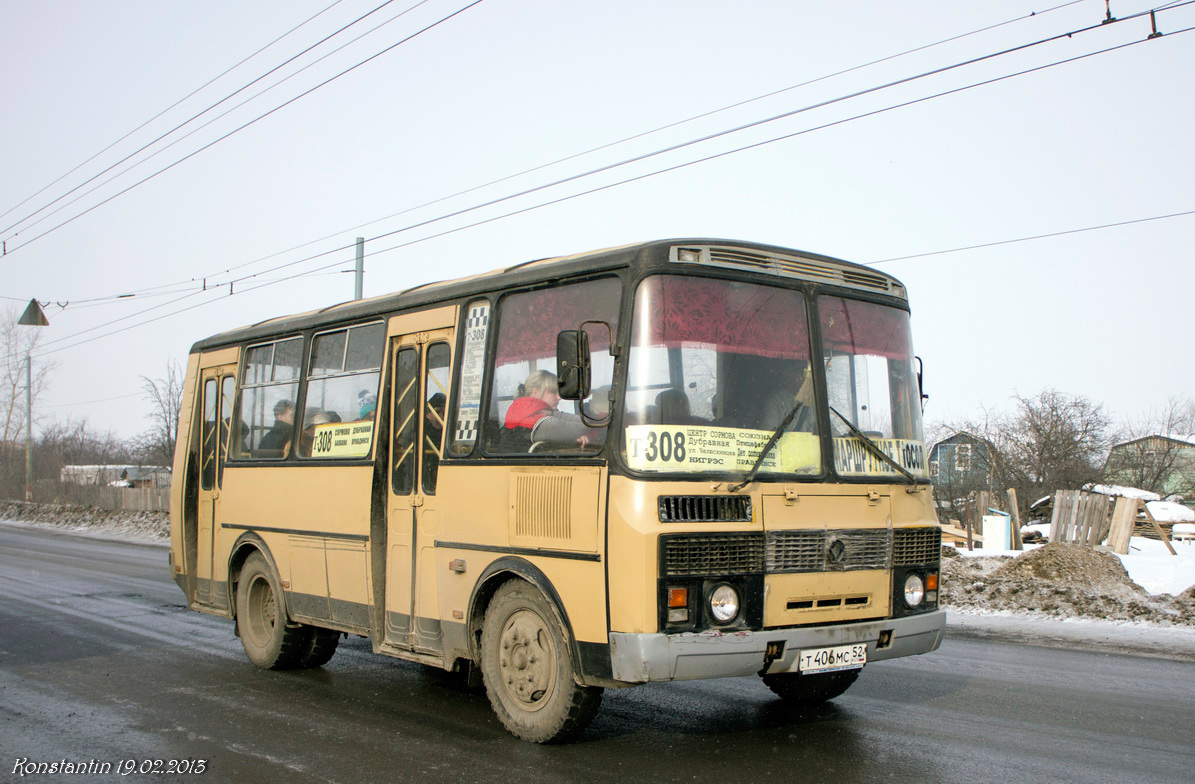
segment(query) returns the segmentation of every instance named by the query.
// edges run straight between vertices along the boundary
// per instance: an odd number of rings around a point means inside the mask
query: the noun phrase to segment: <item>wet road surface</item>
[[[663,684],[607,692],[600,715],[578,743],[542,748],[513,739],[501,728],[482,693],[468,691],[447,674],[371,654],[367,640],[350,637],[324,669],[269,673],[249,665],[228,621],[188,611],[168,572],[165,549],[88,539],[27,528],[0,526],[0,781],[365,782],[741,782],[1190,782],[1195,772],[1195,663],[1024,646],[984,640],[948,639],[936,654],[869,665],[848,693],[808,716],[787,709],[755,678]],[[206,760],[204,774],[119,776],[115,771],[120,760]],[[32,775],[21,778],[14,768],[21,758],[33,762],[112,763],[109,775]]]

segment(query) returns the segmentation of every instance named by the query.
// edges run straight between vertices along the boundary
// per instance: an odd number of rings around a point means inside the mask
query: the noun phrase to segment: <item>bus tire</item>
[[[237,621],[242,644],[249,659],[259,667],[267,669],[287,669],[299,666],[310,645],[311,628],[288,621],[284,597],[280,589],[279,581],[270,565],[260,553],[255,552],[246,560],[241,572],[237,592]]]
[[[566,741],[580,734],[592,720],[600,706],[603,689],[581,685],[577,682],[563,625],[554,608],[537,588],[522,580],[512,580],[499,588],[486,611],[483,623],[481,647],[481,668],[489,700],[500,721],[514,736],[537,743],[550,743]]]
[[[834,672],[810,674],[789,673],[762,675],[763,683],[789,705],[800,708],[813,708],[839,696],[851,686],[861,672],[861,668]]]
[[[336,651],[341,637],[341,632],[334,630],[317,627],[309,627],[310,638],[305,652],[299,664],[304,668],[314,668],[323,666],[332,658]]]

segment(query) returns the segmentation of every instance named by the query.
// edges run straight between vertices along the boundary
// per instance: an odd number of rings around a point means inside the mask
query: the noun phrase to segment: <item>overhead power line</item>
[[[867,68],[1018,22],[1043,16],[1057,10],[1081,3],[1087,0],[1071,0],[1065,3],[962,33],[808,80],[714,109],[705,111],[682,120],[672,122],[545,163],[440,197],[358,225],[337,231],[276,253],[224,269],[220,272],[229,272],[251,266],[288,253],[413,212],[576,159],[702,119]]]
[[[271,47],[342,2],[344,0],[336,0],[332,4],[284,33],[172,104],[104,148],[25,199],[0,214],[0,218],[3,218],[82,168],[178,106]],[[6,231],[23,222],[26,218],[1,231]],[[35,215],[46,207],[43,207],[31,214]]]
[[[367,238],[371,242],[421,228],[558,186],[593,176],[722,137],[807,112],[1009,54],[1099,29],[1106,29],[1107,24],[1096,24],[942,67],[827,100],[666,147],[457,210]],[[762,146],[840,124],[1023,75],[1121,49],[1152,39],[1144,38],[938,93],[851,117],[733,149],[599,187],[447,231],[417,241],[438,237],[589,194]],[[271,267],[257,274],[273,272],[350,249],[354,245],[345,245],[324,252]],[[370,255],[406,247],[413,243],[405,243],[380,251],[372,251]],[[1147,12],[1118,20],[1123,21],[1148,15]],[[1180,29],[1170,36],[1188,31]],[[1185,4],[1192,4],[1195,0],[1186,0]]]
[[[1151,39],[1140,39],[1110,47],[929,95],[852,116],[678,164],[540,203],[373,252],[368,255],[374,256],[531,211],[694,165],[828,128],[987,85],[1134,46]],[[53,353],[106,337],[208,304],[209,300],[141,322],[48,351],[42,354]],[[315,273],[346,263],[347,259],[340,259],[310,271],[240,289],[238,293],[244,293]],[[210,291],[218,292],[225,286],[233,287],[237,283],[246,282],[261,274],[325,256],[336,251],[325,253],[258,273],[218,284]],[[180,298],[56,341],[66,340],[175,303],[201,292],[194,292]],[[1176,216],[1188,213],[1176,213],[1171,215],[1125,222],[1130,223]],[[1175,35],[1191,32],[1195,27],[1190,27],[1168,34]]]
[[[479,4],[485,0],[475,0],[471,3],[449,14],[360,61],[354,65],[320,82],[307,90],[212,141],[172,163],[49,229],[8,250],[10,254],[48,235],[164,173],[284,108],[404,44],[444,23]]]
[[[196,127],[122,170],[22,228],[24,232],[30,229],[147,163],[199,132],[299,75],[381,28],[397,20],[430,0],[420,0],[415,5],[411,6],[336,48],[324,54],[285,77]],[[261,79],[362,20],[395,0],[389,0],[366,14],[281,64],[244,87],[175,128],[108,169],[96,175],[98,177],[173,133]]]
[[[1081,3],[1087,0],[1071,0],[1065,3],[955,35],[814,78],[760,95],[707,111],[580,152],[444,196],[402,210],[274,253],[201,276],[83,302],[127,299],[138,296],[158,296],[157,290],[191,284],[198,279],[212,278],[218,275],[253,266],[277,257],[365,227],[453,199],[569,161],[686,124],[785,93],[893,60],[1018,22],[1041,17],[1054,11]]]
[[[1000,81],[1125,48],[1144,42],[1148,38],[1125,43],[952,89],[809,128],[642,174],[580,192],[554,199],[428,236],[370,253],[373,256],[530,211],[661,174],[770,144],[814,131],[839,125],[856,120]],[[207,302],[202,302],[184,309],[164,314],[144,322],[126,327],[54,350],[58,351],[108,336],[198,307]],[[314,260],[347,248],[342,248],[313,256],[220,284],[229,285],[300,263]],[[344,263],[344,260],[338,260],[315,270],[241,289],[242,293],[313,273]],[[121,319],[59,340],[76,337],[126,319]],[[174,304],[175,300],[133,315],[139,315],[148,311]],[[1188,28],[1168,34],[1172,36],[1188,32],[1194,28]],[[407,229],[401,229],[378,237],[391,236]]]
[[[1185,211],[1131,220],[1109,223],[1086,227],[996,241],[967,246],[890,258],[866,263],[870,266],[875,266],[895,262],[980,249],[1063,236],[1131,225],[1186,216],[1195,215],[1195,210]]]

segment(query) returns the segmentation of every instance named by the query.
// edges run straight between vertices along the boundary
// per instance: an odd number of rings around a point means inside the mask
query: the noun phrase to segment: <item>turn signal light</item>
[[[667,605],[669,609],[678,608],[686,608],[688,605],[688,589],[683,588],[669,588],[667,596],[668,601]]]
[[[938,573],[929,573],[926,578],[926,590],[938,590],[938,581],[939,577]]]

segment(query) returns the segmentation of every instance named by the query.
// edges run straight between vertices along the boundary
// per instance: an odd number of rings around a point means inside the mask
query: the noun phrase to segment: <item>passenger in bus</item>
[[[341,421],[339,416],[334,413],[318,408],[307,408],[303,418],[304,429],[300,435],[299,451],[302,456],[311,456],[313,447],[315,430],[316,426]]]
[[[294,402],[288,399],[277,401],[274,407],[275,422],[271,428],[263,437],[258,446],[258,456],[282,456],[286,446],[292,438],[295,408]]]
[[[575,442],[583,447],[588,446],[599,446],[604,443],[606,429],[601,427],[591,427],[580,415],[557,411],[553,414],[543,418],[532,428],[531,437],[532,444],[543,443],[569,444]],[[609,416],[609,385],[593,390],[591,397],[584,405],[589,421],[603,421]]]
[[[762,410],[762,429],[774,429],[796,408],[788,429],[792,431],[814,432],[816,426],[811,369],[807,363],[802,370],[786,372],[786,379],[781,387],[773,391],[764,402]]]
[[[514,400],[507,412],[502,430],[499,436],[498,446],[501,451],[528,451],[534,441],[570,442],[579,441],[589,430],[578,415],[559,411],[557,407],[560,399],[557,375],[545,370],[532,371],[520,389],[520,396]]]
[[[658,413],[658,423],[668,425],[703,425],[710,424],[705,420],[692,416],[689,398],[682,389],[670,388],[658,393],[655,402],[655,408]]]
[[[377,404],[377,396],[368,390],[362,390],[358,393],[359,415],[358,419],[363,420],[372,418],[376,410]]]

